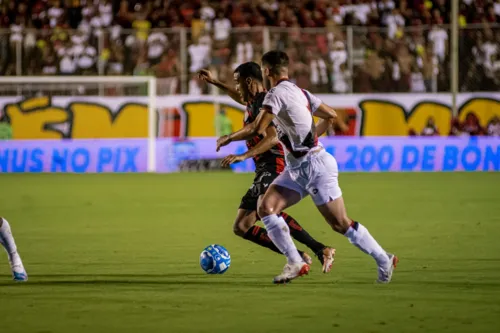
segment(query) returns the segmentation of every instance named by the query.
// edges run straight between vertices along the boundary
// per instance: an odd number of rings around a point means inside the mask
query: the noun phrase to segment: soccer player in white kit
[[[277,126],[279,139],[285,148],[286,167],[284,172],[275,179],[259,204],[258,213],[267,229],[269,237],[287,258],[287,262],[282,273],[274,278],[274,283],[286,283],[293,279],[308,273],[309,267],[301,258],[290,235],[287,225],[279,214],[285,209],[297,203],[309,194],[318,209],[333,230],[347,237],[349,241],[361,250],[375,259],[378,267],[378,283],[390,283],[393,270],[398,260],[396,256],[388,253],[381,247],[364,226],[348,217],[338,182],[338,167],[335,158],[324,150],[316,135],[313,115],[323,119],[332,120],[337,118],[335,111],[309,92],[298,87],[288,80],[288,56],[282,51],[270,51],[262,57],[262,72],[270,80],[272,88],[264,99],[263,108],[254,122],[252,130],[257,134],[264,133],[269,125],[273,123]]]
[[[5,249],[8,255],[9,263],[11,267],[13,278],[16,281],[27,281],[28,276],[24,267],[20,256],[17,250],[16,244],[14,240],[10,226],[8,222],[4,217],[0,217],[0,243]]]

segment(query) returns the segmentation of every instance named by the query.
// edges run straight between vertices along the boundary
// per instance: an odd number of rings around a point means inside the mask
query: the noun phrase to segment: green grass
[[[337,248],[337,261],[330,275],[322,275],[316,260],[309,275],[286,286],[272,286],[272,277],[281,271],[284,261],[282,257],[232,235],[232,224],[240,199],[250,184],[252,174],[201,173],[196,174],[147,175],[0,175],[0,214],[9,220],[30,277],[27,284],[12,283],[7,262],[0,262],[0,331],[8,333],[23,332],[197,332],[261,333],[266,332],[382,332],[386,333],[427,332],[499,332],[500,325],[500,173],[392,174],[342,174],[340,179],[349,215],[365,224],[384,247],[400,256],[401,261],[391,285],[375,285],[376,268],[372,259],[358,251],[343,237],[332,232],[322,220],[309,199],[288,211],[315,237]],[[232,254],[232,266],[225,275],[209,276],[201,271],[198,260],[201,249],[214,242],[224,245]]]

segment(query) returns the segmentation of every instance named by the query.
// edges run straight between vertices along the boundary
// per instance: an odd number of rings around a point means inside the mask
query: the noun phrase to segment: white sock
[[[14,265],[22,265],[21,259],[17,252],[17,248],[12,234],[10,226],[7,220],[2,218],[3,223],[0,229],[0,242],[6,250],[9,257],[9,261]]]
[[[276,246],[287,258],[289,264],[299,263],[303,261],[302,258],[298,252],[294,243],[291,237],[288,226],[285,221],[282,217],[274,214],[272,214],[262,218],[262,222],[263,222],[267,230],[268,235],[273,242]]]
[[[385,251],[377,242],[365,227],[361,224],[355,221],[349,228],[345,235],[351,243],[360,249],[364,252],[372,256],[375,260],[379,266],[385,267],[389,261],[389,257]]]

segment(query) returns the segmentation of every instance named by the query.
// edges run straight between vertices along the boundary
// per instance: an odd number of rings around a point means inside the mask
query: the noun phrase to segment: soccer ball
[[[226,272],[230,266],[231,262],[230,256],[227,250],[223,246],[214,244],[208,246],[201,252],[200,259],[200,265],[203,270],[208,274],[222,274]]]

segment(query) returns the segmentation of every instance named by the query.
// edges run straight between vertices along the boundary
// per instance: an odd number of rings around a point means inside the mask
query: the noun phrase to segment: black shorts
[[[257,170],[252,185],[243,197],[240,204],[239,209],[250,210],[252,211],[257,209],[258,198],[265,193],[271,184],[274,180],[279,174],[276,170],[276,167],[272,168],[267,169]]]

